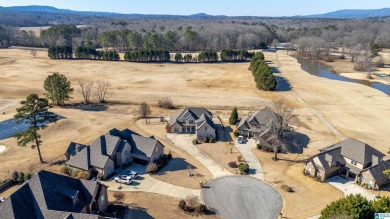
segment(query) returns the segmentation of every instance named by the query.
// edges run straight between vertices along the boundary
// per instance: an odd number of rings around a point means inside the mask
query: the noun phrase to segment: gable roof
[[[96,216],[90,217],[84,214],[79,214],[84,207],[92,203],[96,194],[97,188],[102,185],[94,181],[80,180],[42,170],[32,177],[32,179],[27,181],[4,202],[0,204],[1,218],[13,219],[36,218],[71,218],[68,216],[72,215],[76,218],[96,218]],[[72,196],[78,195],[78,202],[73,204]]]
[[[322,152],[314,156],[313,158],[317,157],[320,162],[321,167],[326,171],[332,168],[330,164],[329,165],[329,161],[337,166],[345,165],[345,161],[343,157],[341,156],[340,151],[341,153],[341,148],[334,148],[334,149]]]
[[[390,161],[380,161],[378,164],[367,169],[366,171],[369,171],[373,177],[376,181],[388,180],[388,177],[382,172],[389,169],[390,169]]]
[[[197,130],[198,129],[201,128],[204,124],[208,124],[210,126],[214,129],[216,129],[216,127],[214,123],[209,117],[204,114],[202,114],[199,119],[195,121],[196,125]]]
[[[144,155],[142,156],[152,157],[156,150],[155,150],[159,145],[163,146],[158,140],[153,137],[146,137],[142,136],[135,132],[129,129],[126,129],[122,131],[116,129],[109,132],[113,135],[114,135],[118,136],[124,139],[130,143],[131,147],[131,153],[135,154]]]
[[[66,151],[65,155],[70,156],[74,156],[79,152],[86,147],[86,145],[78,144],[80,143],[71,142],[69,145],[67,150]]]
[[[180,121],[184,119],[190,115],[196,120],[198,120],[203,114],[209,118],[211,119],[213,116],[211,112],[206,109],[202,107],[192,107],[190,108],[186,108],[178,112],[172,116],[171,116],[170,120],[170,124],[171,126],[177,122]]]
[[[103,169],[110,158],[114,153],[118,151],[121,152],[126,144],[129,144],[119,136],[113,135],[119,130],[114,129],[96,139],[90,146],[86,147],[79,152],[68,161],[66,163],[71,166],[85,170],[90,170],[91,166]]]
[[[373,156],[377,156],[380,161],[385,155],[371,146],[365,143],[358,140],[352,138],[348,138],[348,139],[342,141],[328,147],[320,150],[320,151],[324,151],[331,150],[335,148],[341,148],[341,155],[342,155],[348,158],[356,161],[362,164],[365,166],[369,163],[373,161]]]
[[[280,115],[268,109],[264,109],[264,110],[257,111],[247,116],[242,119],[241,120],[237,127],[239,131],[246,131],[246,130],[254,132],[261,132],[265,131],[272,121],[273,122],[282,123],[283,119]]]

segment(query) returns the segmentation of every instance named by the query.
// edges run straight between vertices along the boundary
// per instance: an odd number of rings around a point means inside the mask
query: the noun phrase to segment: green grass
[[[0,59],[5,59],[9,57],[1,57],[0,55]]]

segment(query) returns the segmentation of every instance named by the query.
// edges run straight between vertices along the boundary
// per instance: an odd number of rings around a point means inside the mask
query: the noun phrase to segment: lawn
[[[285,207],[283,213],[283,217],[288,218],[306,218],[320,214],[320,212],[327,204],[340,198],[344,197],[343,193],[337,189],[326,183],[319,182],[307,176],[303,176],[303,171],[304,163],[294,162],[281,160],[277,161],[273,161],[271,158],[274,154],[260,151],[256,149],[252,149],[255,155],[260,160],[265,172],[265,180],[276,188],[282,195],[285,201]],[[295,155],[283,154],[279,154],[278,157],[282,159],[294,159]],[[292,188],[294,192],[287,192],[282,189],[283,184]]]
[[[125,194],[126,198],[124,204],[128,205],[129,207],[134,208],[142,209],[146,210],[149,215],[154,218],[174,219],[181,218],[194,218],[189,216],[185,215],[179,211],[178,206],[180,199],[158,194],[153,193],[141,192],[126,192]],[[114,201],[113,195],[112,197],[113,192],[108,191],[109,201]],[[202,218],[219,218],[212,214],[211,216],[202,216]]]

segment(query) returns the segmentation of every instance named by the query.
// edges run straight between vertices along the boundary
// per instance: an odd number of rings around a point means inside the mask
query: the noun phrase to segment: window
[[[356,166],[357,165],[357,161],[353,160],[351,160],[351,164]]]
[[[179,132],[179,128],[174,128],[174,132]]]
[[[206,125],[205,128],[206,132],[208,128]]]
[[[189,120],[189,124],[194,124],[194,121],[193,120]]]

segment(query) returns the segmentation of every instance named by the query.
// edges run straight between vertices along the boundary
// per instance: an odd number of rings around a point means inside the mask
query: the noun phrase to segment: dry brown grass
[[[319,214],[324,207],[332,201],[336,200],[343,197],[343,193],[329,184],[318,182],[311,178],[303,175],[303,163],[290,162],[281,160],[277,161],[273,161],[271,158],[274,154],[260,151],[261,150],[253,149],[255,155],[260,160],[265,172],[265,181],[273,185],[282,195],[285,201],[285,207],[283,213],[283,218],[290,218],[294,219],[305,218]],[[296,155],[290,155],[280,154],[277,156],[281,159],[296,159]],[[294,192],[289,192],[284,189],[284,187],[291,187]]]
[[[126,198],[124,203],[132,207],[137,208],[141,208],[145,209],[148,213],[150,215],[154,218],[174,219],[183,218],[194,218],[184,214],[179,211],[178,206],[180,199],[158,194],[153,193],[141,192],[130,192],[125,194]],[[109,201],[113,201],[115,200],[112,195],[113,192],[108,192],[109,197]],[[220,218],[214,215],[209,216],[202,216],[202,218]]]
[[[238,174],[238,168],[232,168],[228,166],[228,162],[236,161],[238,165],[237,156],[241,155],[241,153],[235,148],[233,144],[229,145],[231,144],[224,142],[218,142],[216,143],[206,143],[198,144],[197,147],[203,152],[209,156],[213,159],[221,166],[229,171],[234,174]]]

